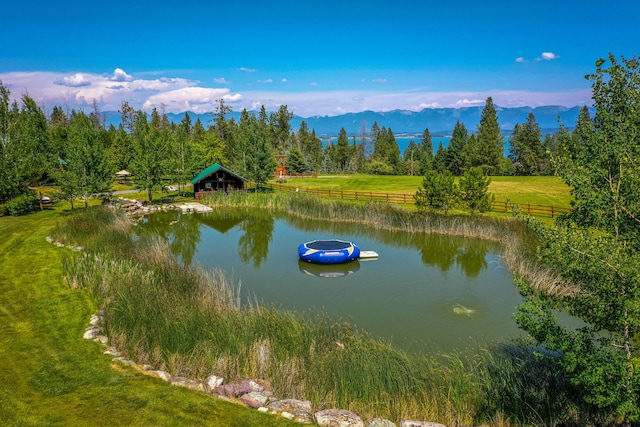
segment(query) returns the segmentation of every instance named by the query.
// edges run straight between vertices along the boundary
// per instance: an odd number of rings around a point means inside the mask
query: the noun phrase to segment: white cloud
[[[311,86],[316,87],[314,86],[318,86],[318,83],[316,82],[311,82],[310,85]]]
[[[133,81],[133,77],[125,72],[125,71],[119,68],[116,68],[110,78],[111,81],[122,82],[128,82]]]
[[[72,87],[77,87],[90,86],[91,82],[88,77],[81,73],[77,73],[72,76],[66,77],[62,77],[53,81],[54,84],[57,85]]]
[[[232,83],[228,81],[223,77],[219,78],[214,78],[213,81],[218,84],[230,84]]]
[[[387,79],[384,79],[380,78],[378,79],[373,79],[372,82],[377,83],[387,83]]]
[[[260,83],[264,83],[268,84],[273,83],[273,79],[267,79],[263,80],[259,80],[256,82]]]
[[[229,89],[193,87],[186,87],[157,94],[149,97],[142,106],[143,109],[148,110],[164,105],[167,111],[173,112],[192,111],[196,113],[203,113],[213,111],[217,104],[217,100],[223,98],[226,100],[234,100],[235,95],[229,97]]]
[[[525,58],[523,57],[519,57],[517,58],[516,58],[515,62],[522,63],[526,62]]]
[[[229,95],[224,95],[223,98],[224,99],[227,101],[232,102],[237,102],[241,100],[242,100],[243,97],[242,94],[236,93],[237,94]]]
[[[282,80],[283,83],[286,83],[287,81],[286,77],[285,79],[284,77]]]
[[[249,73],[253,73],[257,71],[256,69],[252,69],[244,67],[240,67],[239,70],[245,72]]]
[[[485,99],[471,99],[473,100],[465,99],[460,99],[453,105],[456,107],[466,107],[473,106],[482,105],[485,103]]]
[[[561,56],[555,54],[552,52],[543,52],[541,56],[541,59],[546,60],[552,60],[557,59]]]
[[[202,87],[199,82],[179,77],[137,78],[130,81],[115,82],[111,80],[112,74],[77,73],[73,75],[49,72],[12,72],[0,74],[0,80],[11,92],[11,101],[16,100],[20,103],[20,97],[26,92],[49,112],[55,106],[65,106],[70,109],[83,109],[91,111],[94,99],[102,111],[117,111],[125,100],[135,109],[149,109],[164,104],[168,112],[181,112],[187,110],[198,112],[214,111],[217,99],[223,99],[233,104],[234,111],[259,109],[264,104],[268,111],[277,110],[278,106],[285,104],[296,114],[305,117],[320,115],[335,115],[338,111],[349,112],[358,112],[366,110],[385,111],[397,109],[419,111],[425,108],[456,107],[483,105],[487,97],[491,96],[495,104],[504,107],[555,105],[571,106],[591,105],[591,92],[590,88],[561,92],[536,92],[521,90],[514,91],[495,89],[483,91],[449,92],[415,88],[393,92],[381,89],[332,91],[320,90],[316,82],[311,82],[307,89],[297,92],[285,91],[284,86],[263,85],[261,90],[251,90],[240,93],[232,92],[227,88],[212,88]],[[284,90],[271,90],[275,87]]]

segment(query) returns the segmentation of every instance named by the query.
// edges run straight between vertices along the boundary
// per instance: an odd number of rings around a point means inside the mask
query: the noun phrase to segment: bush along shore
[[[581,423],[579,408],[567,407],[565,394],[570,392],[549,363],[541,363],[536,355],[545,350],[522,343],[491,344],[469,356],[457,354],[436,356],[408,354],[373,338],[353,325],[336,321],[324,315],[295,313],[240,300],[239,289],[220,271],[206,272],[196,267],[182,265],[171,256],[166,243],[156,238],[137,238],[132,234],[130,218],[113,209],[96,208],[72,217],[55,231],[54,239],[72,247],[84,246],[83,252],[70,252],[64,261],[65,276],[71,287],[87,289],[101,309],[100,334],[124,360],[164,373],[167,378],[189,378],[185,382],[226,397],[267,392],[253,397],[265,408],[277,400],[272,396],[286,396],[288,401],[310,402],[316,422],[322,425],[358,425],[358,419],[375,420],[383,425],[390,420],[406,425],[431,425],[425,419],[449,425],[556,425]],[[485,238],[503,243],[506,263],[518,276],[551,292],[569,292],[551,272],[538,267],[531,255],[535,242],[522,221],[479,217],[459,217],[413,213],[384,204],[347,204],[299,194],[215,196],[203,201],[212,207],[257,208],[294,213],[300,217],[341,221],[346,218],[381,229],[400,230],[412,233],[436,233]],[[333,414],[344,419],[353,416],[354,424],[330,424],[322,410],[344,407]],[[228,384],[210,385],[214,378],[224,378]],[[265,389],[258,392],[253,383]]]

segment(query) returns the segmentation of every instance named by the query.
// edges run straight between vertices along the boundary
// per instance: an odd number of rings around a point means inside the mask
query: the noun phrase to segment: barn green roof
[[[218,170],[222,170],[235,176],[239,178],[244,181],[248,181],[248,180],[234,172],[216,163],[201,171],[196,177],[194,177],[191,181],[192,184],[195,184],[205,178],[218,171]]]

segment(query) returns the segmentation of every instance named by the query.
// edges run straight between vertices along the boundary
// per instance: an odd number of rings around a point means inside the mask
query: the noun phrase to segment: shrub
[[[10,215],[14,216],[18,216],[27,214],[33,212],[37,210],[38,206],[35,194],[32,192],[27,192],[8,201],[6,207]]]

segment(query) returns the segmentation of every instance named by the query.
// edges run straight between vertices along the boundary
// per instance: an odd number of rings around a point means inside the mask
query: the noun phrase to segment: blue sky
[[[271,112],[283,104],[299,116],[331,115],[368,110],[382,111],[480,105],[491,95],[495,104],[503,107],[553,105],[591,105],[590,82],[583,77],[595,70],[594,61],[611,53],[628,57],[640,54],[640,3],[636,0],[585,1],[540,0],[536,2],[504,1],[408,1],[404,0],[238,1],[177,2],[134,0],[124,3],[69,0],[65,2],[9,1],[1,7],[4,18],[0,27],[0,79],[18,99],[25,91],[48,110],[55,105],[91,111],[94,99],[102,111],[118,110],[123,100],[143,110],[163,105],[168,112],[211,112],[221,97],[236,111],[264,106]]]

